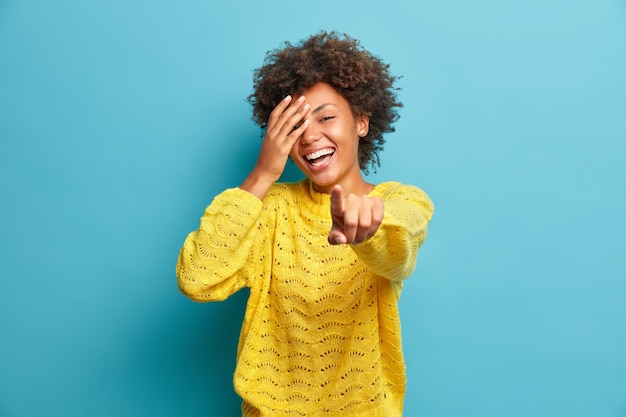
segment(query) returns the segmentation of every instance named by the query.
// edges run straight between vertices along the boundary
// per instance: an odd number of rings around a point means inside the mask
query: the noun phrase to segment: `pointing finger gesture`
[[[362,242],[373,236],[378,229],[383,219],[384,213],[384,205],[382,200],[378,197],[372,197],[365,195],[361,195],[349,194],[345,195],[340,185],[336,185],[331,191],[330,200],[330,206],[332,221],[332,226],[328,238],[329,243],[334,244],[357,244]]]

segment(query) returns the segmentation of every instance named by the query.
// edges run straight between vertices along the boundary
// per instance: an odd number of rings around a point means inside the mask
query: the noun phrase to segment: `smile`
[[[332,157],[335,151],[334,149],[330,148],[326,148],[311,153],[304,156],[308,163],[314,166],[319,166],[323,165],[329,161]]]

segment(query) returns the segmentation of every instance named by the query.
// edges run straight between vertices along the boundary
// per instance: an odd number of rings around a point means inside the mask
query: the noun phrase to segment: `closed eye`
[[[325,117],[324,117],[320,120],[324,121],[328,121],[334,118],[334,116],[327,116]]]

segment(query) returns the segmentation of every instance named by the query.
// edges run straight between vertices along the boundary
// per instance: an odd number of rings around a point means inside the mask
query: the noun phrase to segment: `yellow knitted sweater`
[[[309,180],[294,183],[276,183],[262,201],[240,188],[226,190],[215,198],[202,217],[199,229],[189,234],[180,252],[177,268],[179,289],[195,301],[215,301],[224,299],[243,287],[250,287],[250,293],[240,336],[234,382],[236,392],[243,398],[243,417],[276,417],[289,416],[394,417],[402,415],[406,376],[401,344],[400,323],[397,303],[403,280],[414,271],[418,248],[426,237],[427,224],[433,213],[433,206],[427,195],[418,188],[393,182],[380,183],[369,195],[383,198],[385,211],[382,224],[374,236],[359,245],[330,245],[327,240],[331,224],[329,195],[315,192]]]

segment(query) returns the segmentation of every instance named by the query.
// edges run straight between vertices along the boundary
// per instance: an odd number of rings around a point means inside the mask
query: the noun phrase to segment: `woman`
[[[197,230],[189,234],[180,253],[177,269],[179,289],[194,301],[221,301],[245,286],[251,289],[240,337],[234,381],[235,391],[243,398],[242,416],[401,416],[406,382],[397,302],[404,281],[414,270],[419,246],[423,244],[434,207],[426,194],[416,187],[389,181],[375,185],[365,181],[362,171],[379,164],[378,152],[382,149],[384,133],[392,132],[399,107],[388,66],[349,37],[323,32],[294,45],[286,43],[283,48],[268,53],[264,65],[255,72],[254,93],[250,96],[255,120],[266,130],[257,162],[241,186],[223,191],[209,204]],[[295,183],[277,183],[290,157],[307,178]]]

